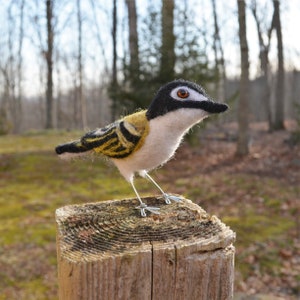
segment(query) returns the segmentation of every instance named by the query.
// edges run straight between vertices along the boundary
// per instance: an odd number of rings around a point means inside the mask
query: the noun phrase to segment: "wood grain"
[[[135,199],[114,200],[110,201],[67,206],[61,208],[56,211],[59,290],[59,296],[61,300],[92,299],[195,299],[231,299],[233,294],[234,252],[233,243],[235,239],[235,233],[214,216],[209,215],[197,205],[186,199],[179,203],[165,205],[163,200],[159,197],[149,197],[142,200],[149,205],[161,207],[160,215],[149,214],[146,218],[140,217],[139,211],[134,209]]]

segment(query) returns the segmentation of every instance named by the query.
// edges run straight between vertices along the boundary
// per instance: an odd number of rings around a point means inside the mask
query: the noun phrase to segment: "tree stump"
[[[157,206],[161,208],[159,215],[149,214],[146,218],[141,218],[139,210],[135,210],[136,199],[113,200],[104,202],[65,206],[56,210],[59,293],[59,299],[63,300],[134,299],[142,300],[149,299],[165,300],[170,299],[194,300],[232,299],[233,295],[234,261],[234,248],[232,244],[235,239],[235,233],[221,222],[217,217],[208,215],[202,208],[186,199],[179,203],[174,203],[166,205],[161,197],[147,197],[142,200],[150,206]]]

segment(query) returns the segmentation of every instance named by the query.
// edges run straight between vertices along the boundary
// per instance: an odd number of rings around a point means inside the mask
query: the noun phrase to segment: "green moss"
[[[0,136],[0,154],[5,153],[25,153],[39,151],[51,151],[54,155],[54,147],[59,143],[61,143],[78,138],[81,134],[81,132],[52,131],[40,131],[42,132],[37,132],[20,135],[12,135]]]
[[[0,214],[0,219],[3,221],[7,219],[10,219],[19,218],[25,214],[25,212],[22,206],[23,205],[15,204],[17,203],[6,202],[8,203],[3,203],[3,207],[1,207]]]
[[[44,282],[42,278],[38,278],[33,280],[20,282],[18,285],[19,288],[22,289],[22,293],[23,299],[33,300],[48,299],[49,299],[46,295],[48,289]],[[54,297],[51,299],[55,299]]]
[[[23,243],[35,244],[40,246],[48,243],[49,242],[55,242],[55,234],[56,230],[54,220],[38,219],[38,216],[32,216],[26,218],[22,218],[9,220],[0,223],[0,243],[3,245],[9,245]]]
[[[179,178],[175,181],[175,185],[179,187],[183,186],[185,187],[189,185],[190,181],[190,179],[188,178]]]
[[[120,194],[125,197],[133,196],[130,185],[124,180],[115,168],[104,160],[96,158],[92,160],[81,159],[68,162],[60,160],[54,153],[54,146],[65,140],[69,140],[70,133],[59,136],[50,132],[32,133],[21,136],[8,136],[0,138],[0,147],[3,159],[0,164],[1,187],[0,202],[0,241],[5,245],[12,245],[16,243],[29,243],[41,246],[55,241],[55,230],[54,217],[55,209],[66,204],[99,201],[118,198]]]
[[[237,243],[243,246],[247,246],[253,243],[260,242],[264,242],[277,237],[284,234],[288,229],[296,225],[293,221],[279,216],[271,216],[259,215],[252,211],[243,211],[243,215],[234,217],[226,216],[222,218],[222,221],[231,227],[237,234]]]
[[[48,256],[48,260],[47,260],[49,264],[56,267],[57,265],[57,257],[56,253],[52,253],[52,254]]]
[[[38,246],[41,246],[46,244],[50,242],[55,242],[56,233],[56,229],[55,225],[50,223],[45,223],[47,224],[39,224],[38,228],[34,228],[33,230],[32,226],[29,231],[28,229],[28,237],[30,241],[31,241]]]
[[[281,199],[273,198],[265,197],[264,199],[266,206],[269,206],[267,207],[273,208],[277,210],[281,207],[283,201]]]
[[[236,256],[236,267],[240,272],[244,278],[249,277],[255,270],[259,269],[259,272],[266,273],[276,277],[279,271],[281,263],[280,257],[278,254],[278,249],[268,245],[274,243],[278,244],[281,240],[286,247],[287,241],[285,235],[288,230],[296,226],[292,220],[279,216],[281,215],[260,215],[252,210],[244,210],[240,216],[231,217],[229,216],[222,218],[222,221],[231,227],[237,233],[237,239],[235,246],[242,252]],[[255,260],[253,264],[245,263],[244,259],[250,255],[255,257]],[[252,249],[252,250],[244,252],[240,249]]]

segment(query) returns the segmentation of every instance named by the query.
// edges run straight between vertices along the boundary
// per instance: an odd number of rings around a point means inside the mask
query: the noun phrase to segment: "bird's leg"
[[[171,200],[176,202],[180,202],[181,200],[181,198],[173,195],[170,195],[164,192],[162,189],[154,180],[147,172],[144,172],[143,171],[142,176],[144,176],[149,180],[160,190],[162,194],[166,204],[170,204],[171,202]]]
[[[140,212],[142,217],[146,217],[146,210],[150,212],[155,214],[159,214],[159,212],[160,208],[154,207],[149,206],[149,207],[142,201],[134,185],[133,180],[130,180],[130,182],[139,202],[140,202],[140,206],[136,207],[136,209],[140,209]]]

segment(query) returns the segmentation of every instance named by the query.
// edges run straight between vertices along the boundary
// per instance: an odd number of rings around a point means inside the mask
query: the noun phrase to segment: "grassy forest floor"
[[[195,147],[191,147],[184,143],[173,160],[162,168],[152,173],[166,191],[182,194],[204,208],[208,213],[216,215],[237,233],[235,288],[236,294],[267,295],[257,299],[299,299],[300,293],[300,146],[290,146],[288,142],[294,124],[286,123],[288,131],[281,131],[269,134],[264,123],[256,123],[251,125],[251,153],[245,158],[235,158],[235,146],[236,124],[228,124],[221,128],[211,125],[202,130],[200,144]],[[54,210],[64,205],[111,199],[133,197],[133,192],[130,187],[109,162],[99,158],[83,159],[67,163],[58,159],[53,150],[56,144],[66,141],[77,136],[75,132],[39,132],[16,136],[10,135],[0,137],[0,299],[57,299],[56,255]],[[143,196],[158,192],[143,179],[137,179],[137,186]]]

